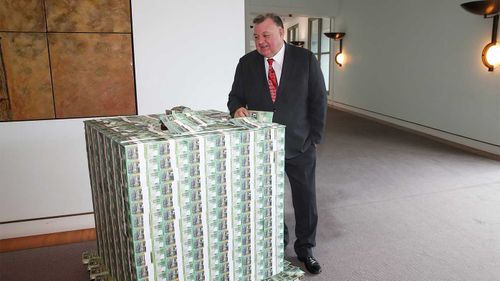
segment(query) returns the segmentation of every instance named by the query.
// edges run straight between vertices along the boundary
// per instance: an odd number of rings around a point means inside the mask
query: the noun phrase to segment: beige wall
[[[381,1],[359,0],[346,0],[341,2],[340,8],[336,22],[336,30],[346,32],[343,47],[348,58],[344,68],[334,68],[334,101],[350,109],[453,141],[500,155],[500,69],[490,73],[481,63],[481,50],[491,38],[492,19],[487,19],[468,13],[459,6],[464,1],[452,0],[423,0],[419,1],[405,0],[387,0]]]
[[[136,68],[138,114],[159,113],[173,106],[182,104],[197,109],[212,108],[224,110],[238,58],[244,54],[244,2],[232,0],[200,1],[180,1],[133,0],[132,5],[135,60]],[[36,121],[0,123],[0,222],[15,220],[83,213],[93,211],[86,155],[83,125],[83,119],[70,119],[66,120]],[[10,224],[0,224],[0,239],[7,238],[93,227],[93,215],[81,215],[72,217]]]

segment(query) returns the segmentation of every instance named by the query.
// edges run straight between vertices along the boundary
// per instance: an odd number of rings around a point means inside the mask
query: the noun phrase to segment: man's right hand
[[[244,107],[241,107],[237,109],[234,114],[234,118],[243,117],[248,117],[249,115],[249,114],[248,110]]]

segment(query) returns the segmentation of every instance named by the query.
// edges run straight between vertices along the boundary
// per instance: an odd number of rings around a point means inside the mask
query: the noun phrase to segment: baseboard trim
[[[422,136],[447,145],[487,158],[493,160],[500,161],[500,155],[490,151],[495,151],[500,150],[498,147],[494,147],[490,145],[480,144],[478,145],[484,147],[484,149],[461,143],[457,136],[447,136],[447,134],[431,128],[424,127],[420,128],[419,126],[403,120],[399,120],[355,107],[340,103],[329,101],[329,106],[333,108],[353,114],[376,122],[396,128]],[[464,140],[462,141],[471,144],[471,140]]]
[[[55,233],[36,235],[23,237],[4,239],[0,240],[0,253],[28,249],[50,246],[60,245],[88,241],[96,240],[96,233],[95,228],[86,229],[69,231]]]
[[[38,218],[31,219],[13,220],[6,222],[0,224],[0,240],[13,238],[24,237],[47,234],[48,233],[56,233],[77,230],[95,228],[95,220],[93,214],[77,214],[70,216],[57,216]]]

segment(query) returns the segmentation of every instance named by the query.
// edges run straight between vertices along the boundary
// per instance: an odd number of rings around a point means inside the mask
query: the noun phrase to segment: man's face
[[[263,56],[267,58],[273,57],[279,51],[283,44],[284,36],[284,32],[283,28],[277,26],[272,20],[268,18],[261,23],[255,25],[254,30],[254,38],[257,51]]]

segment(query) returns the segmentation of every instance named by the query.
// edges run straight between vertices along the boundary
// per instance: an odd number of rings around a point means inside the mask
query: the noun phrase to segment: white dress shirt
[[[278,52],[272,59],[274,59],[273,66],[272,64],[274,71],[275,71],[278,85],[279,87],[284,58],[285,47],[285,43],[284,42],[281,48]],[[265,63],[264,62],[266,73],[266,77],[268,77],[269,65],[269,64],[267,60],[269,59],[264,57]]]

